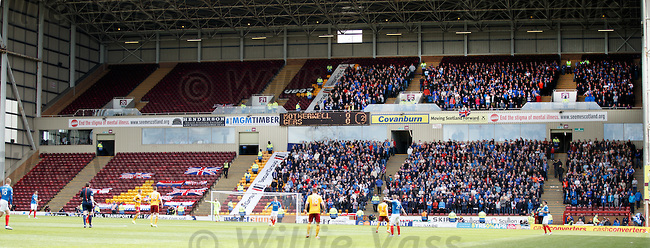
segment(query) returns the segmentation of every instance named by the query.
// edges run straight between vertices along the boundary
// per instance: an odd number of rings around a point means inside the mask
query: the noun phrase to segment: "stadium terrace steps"
[[[544,102],[551,102],[552,100],[552,96],[541,96],[541,101]]]
[[[424,76],[423,71],[421,67],[422,66],[416,65],[417,69],[416,68],[415,74],[409,85],[407,89],[407,91],[420,91],[420,79],[425,77]],[[426,62],[428,67],[429,63],[429,62]],[[387,103],[389,103],[388,100]]]
[[[108,74],[110,70],[107,65],[103,65],[99,67],[73,88],[69,88],[66,93],[64,93],[58,97],[59,99],[50,106],[43,110],[42,115],[55,115],[59,113],[65,109],[69,105],[90,88],[98,81],[107,74]]]
[[[283,90],[291,81],[301,69],[304,65],[307,60],[305,59],[298,60],[288,60],[286,65],[279,71],[271,82],[264,90],[262,93],[264,95],[272,95],[276,96],[276,100],[279,97]]]
[[[177,63],[161,63],[159,68],[151,74],[141,83],[134,89],[130,93],[127,97],[133,97],[135,103],[138,110],[142,109],[146,104],[146,102],[141,102],[143,96],[145,95],[163,79],[175,67]]]
[[[103,156],[99,157],[96,157],[83,169],[56,195],[52,199],[48,204],[52,211],[58,211],[68,202],[84,187],[86,182],[88,182],[103,168],[104,168],[113,157],[109,156]]]
[[[217,182],[210,187],[209,191],[234,191],[241,178],[244,174],[251,166],[253,162],[257,160],[257,155],[240,155],[233,160],[230,166],[229,171],[229,177],[222,176]],[[210,203],[205,202],[205,197],[203,201],[197,203],[196,210],[191,214],[196,215],[206,216],[204,215],[210,215]],[[211,194],[208,190],[206,194]],[[208,195],[206,195],[206,197],[211,197]]]
[[[390,178],[388,177],[396,174],[399,170],[404,162],[408,157],[408,155],[404,154],[394,154],[396,155],[390,157],[386,164],[386,178]],[[374,213],[371,202],[372,196],[369,196],[368,199],[365,212],[371,213],[369,212],[373,211]],[[383,187],[382,185],[382,191],[385,187],[385,183]],[[377,188],[374,185],[373,186],[373,188]],[[381,197],[385,197],[384,196],[380,194]],[[387,181],[386,179],[385,182]]]
[[[574,74],[563,74],[565,75],[560,75],[556,89],[563,90],[575,90],[577,86],[576,82],[573,80],[574,76]]]
[[[541,195],[541,200],[546,200],[548,203],[549,209],[554,218],[554,224],[563,224],[562,216],[566,207],[563,203],[563,189],[562,184],[559,180],[559,178],[555,178],[554,175],[555,171],[552,160],[549,160],[547,175],[548,180],[544,184],[544,192],[542,196]],[[566,166],[567,153],[555,153],[555,159],[559,160],[563,163],[563,167],[567,168]]]
[[[257,160],[257,155],[240,155],[235,159],[233,160],[230,166],[229,171],[229,177],[227,178],[223,177],[219,180],[219,184],[213,190],[220,191],[233,191],[237,186],[237,185],[244,174],[251,166],[253,162]]]
[[[420,65],[415,65],[416,67],[415,75],[408,88],[407,87],[407,91],[420,91],[420,79],[425,77],[424,76],[423,71]],[[440,62],[442,59],[442,57],[430,58],[429,61],[425,60],[424,56],[423,59],[427,65],[427,67],[431,66],[436,67],[440,64]]]

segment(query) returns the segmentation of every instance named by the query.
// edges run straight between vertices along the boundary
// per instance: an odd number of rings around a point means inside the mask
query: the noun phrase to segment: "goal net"
[[[301,193],[255,192],[257,191],[249,192],[211,191],[210,201],[211,203],[211,216],[212,220],[225,221],[265,222],[269,221],[272,211],[272,207],[268,205],[275,199],[281,203],[281,209],[279,213],[278,219],[285,218],[285,222],[295,222],[298,216],[301,212],[303,208],[303,198]],[[218,208],[218,213],[217,215],[214,208]],[[243,217],[240,213],[245,212]]]

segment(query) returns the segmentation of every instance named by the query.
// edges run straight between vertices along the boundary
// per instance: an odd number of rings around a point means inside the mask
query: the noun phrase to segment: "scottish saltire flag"
[[[185,180],[184,185],[192,186],[207,185],[207,181],[186,181]]]
[[[151,178],[154,174],[155,173],[122,173],[120,177],[122,179],[147,179]]]
[[[195,189],[183,189],[173,188],[173,191],[169,193],[167,193],[167,195],[178,196],[197,195],[203,195],[207,188]]]
[[[161,187],[179,187],[183,185],[184,183],[184,181],[159,181],[156,185],[156,186]]]
[[[194,175],[216,175],[217,171],[221,169],[221,167],[189,167],[185,174]]]
[[[459,116],[462,117],[468,117],[470,115],[471,111],[469,108],[465,107],[463,107],[463,108],[459,110]]]

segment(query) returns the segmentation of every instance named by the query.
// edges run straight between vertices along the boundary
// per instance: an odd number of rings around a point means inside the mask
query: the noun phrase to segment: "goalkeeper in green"
[[[213,215],[216,222],[219,222],[220,217],[220,213],[221,205],[219,201],[205,201],[211,203],[213,207]]]

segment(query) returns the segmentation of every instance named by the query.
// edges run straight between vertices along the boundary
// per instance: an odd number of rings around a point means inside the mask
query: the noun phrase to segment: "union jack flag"
[[[459,110],[459,116],[462,117],[468,117],[470,115],[471,111],[469,108],[465,107],[463,107],[463,108]]]
[[[189,167],[185,173],[183,174],[196,175],[216,175],[217,173],[221,168],[222,167]]]
[[[122,179],[147,179],[151,178],[154,174],[155,173],[122,173],[120,177]]]
[[[167,193],[167,195],[178,196],[197,195],[199,196],[204,194],[204,193],[207,189],[208,188],[194,189],[183,189],[173,188],[173,191],[169,193]]]

